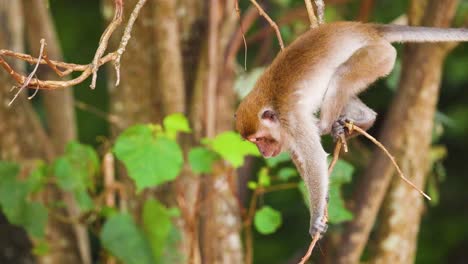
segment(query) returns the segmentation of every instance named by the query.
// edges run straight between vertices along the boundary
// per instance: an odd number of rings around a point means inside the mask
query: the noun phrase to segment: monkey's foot
[[[320,235],[321,238],[326,232],[328,228],[328,225],[320,220],[322,219],[317,219],[317,220],[315,223],[311,224],[309,232],[312,237],[316,235],[318,232]]]
[[[348,130],[345,125],[347,121],[348,122],[350,122],[352,121],[347,118],[343,117],[341,117],[333,123],[332,127],[331,134],[334,140],[335,141],[339,140],[337,139],[343,138],[347,136],[349,136]]]

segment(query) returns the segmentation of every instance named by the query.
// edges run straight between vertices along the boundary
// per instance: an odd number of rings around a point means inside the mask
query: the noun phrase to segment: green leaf
[[[47,222],[48,214],[47,208],[46,208],[41,204],[37,202],[29,202],[24,204],[22,215],[17,223],[24,227],[28,234],[34,237],[40,238],[44,238],[45,232],[45,227]]]
[[[38,192],[42,190],[42,187],[46,184],[47,178],[46,180],[48,167],[43,161],[38,161],[36,166],[32,172],[31,172],[26,181],[27,183],[29,192],[32,193]]]
[[[99,215],[105,218],[109,218],[114,215],[119,213],[119,211],[115,208],[114,207],[102,206],[101,210],[99,211]]]
[[[259,173],[258,176],[258,182],[259,186],[263,187],[267,187],[271,185],[271,181],[270,177],[268,173],[268,169],[266,168],[262,168]]]
[[[395,92],[397,89],[399,80],[401,75],[402,69],[401,60],[398,58],[396,59],[394,68],[387,78],[385,80],[387,85],[390,89],[390,90]]]
[[[169,138],[174,139],[176,138],[178,132],[184,132],[188,133],[192,131],[191,130],[187,119],[183,114],[179,113],[175,113],[167,116],[164,118],[163,123],[166,134]]]
[[[190,150],[188,159],[193,172],[198,173],[211,173],[213,163],[217,160],[218,156],[210,150],[202,147],[197,147]]]
[[[94,180],[93,178],[96,174],[99,168],[98,156],[92,147],[80,144],[76,142],[72,142],[67,145],[66,150],[64,155],[56,160],[53,167],[55,177],[56,176],[58,185],[65,190],[69,191],[80,190],[84,190],[87,188],[94,188],[93,184]]]
[[[268,206],[263,206],[262,208],[256,211],[254,218],[254,224],[257,231],[262,234],[266,235],[274,233],[281,225],[282,224],[282,220],[281,213],[278,211]]]
[[[270,157],[272,158],[265,159],[266,163],[269,167],[274,167],[281,163],[290,161],[291,159],[288,153],[286,152],[282,152],[282,153],[275,157]]]
[[[20,170],[20,168],[18,164],[4,161],[0,161],[0,185],[4,185],[2,183],[3,180],[8,180],[15,179]]]
[[[345,208],[344,200],[342,199],[340,186],[331,184],[333,185],[330,185],[329,193],[328,216],[328,221],[333,224],[342,223],[340,222],[348,221],[353,219],[353,215],[350,211]]]
[[[171,232],[175,228],[172,223],[171,218],[175,215],[174,211],[167,208],[155,199],[150,199],[145,202],[143,209],[143,213],[142,217],[143,223],[143,230],[145,231],[145,235],[150,243],[151,250],[156,260],[162,259],[165,248],[168,246],[167,242]],[[171,250],[174,252],[176,249]]]
[[[215,139],[209,141],[205,141],[214,151],[221,155],[221,157],[229,162],[236,168],[240,167],[243,164],[245,156],[250,155],[258,156],[260,155],[255,145],[242,139],[240,135],[232,131],[228,131],[218,135]]]
[[[281,169],[280,169],[278,173],[278,178],[283,181],[287,181],[291,178],[296,177],[299,175],[296,169],[290,167],[286,167]]]
[[[274,0],[273,2],[280,6],[280,7],[285,8],[291,6],[292,0]]]
[[[354,217],[351,212],[345,208],[345,204],[341,194],[341,188],[343,184],[351,182],[354,171],[354,167],[350,164],[342,160],[338,160],[338,161],[334,168],[330,178],[329,198],[328,211],[328,219],[330,223],[334,224],[339,223],[350,220]]]
[[[249,181],[247,185],[249,189],[254,190],[258,188],[258,184],[257,183],[253,181]]]
[[[340,185],[345,183],[349,183],[352,179],[352,175],[354,172],[354,168],[351,164],[340,159],[339,159],[334,168],[330,177],[330,184],[335,184]]]
[[[32,251],[34,255],[41,256],[43,256],[47,255],[50,251],[50,247],[46,240],[42,240],[38,242],[36,242],[34,247]]]
[[[154,187],[175,179],[179,175],[183,162],[183,157],[181,149],[175,140],[165,137],[159,133],[153,133],[153,128],[149,125],[137,125],[129,128],[120,135],[117,140],[113,150],[119,160],[123,162],[127,170],[130,177],[135,181],[138,192],[147,187]]]
[[[150,247],[148,242],[135,224],[131,216],[127,214],[115,214],[106,221],[101,232],[100,236],[103,247],[116,257],[121,261],[127,264],[151,264],[155,262],[152,256]]]
[[[94,203],[92,199],[86,190],[77,190],[74,192],[75,198],[81,210],[85,211],[92,210],[94,206]]]
[[[19,166],[13,163],[4,162],[0,162],[0,207],[10,223],[21,226],[26,229],[29,235],[36,238],[40,238],[44,237],[45,225],[47,221],[47,209],[42,205],[40,203],[27,201],[27,197],[29,193],[30,187],[27,181],[20,181],[16,178],[19,171]]]

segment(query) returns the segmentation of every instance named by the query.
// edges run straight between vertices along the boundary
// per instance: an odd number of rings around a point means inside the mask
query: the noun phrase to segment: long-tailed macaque
[[[325,232],[326,226],[322,222],[328,191],[327,155],[320,142],[320,136],[330,133],[335,137],[346,135],[343,121],[351,121],[357,126],[367,130],[372,126],[377,114],[361,102],[356,96],[377,79],[390,74],[396,58],[396,51],[391,42],[423,42],[468,41],[468,29],[450,29],[415,27],[391,25],[365,24],[354,22],[337,22],[322,25],[305,33],[279,54],[258,80],[253,90],[242,101],[236,113],[236,126],[241,135],[246,139],[256,144],[263,157],[272,157],[283,151],[289,151],[295,164],[306,184],[310,197],[310,233]],[[319,118],[314,117],[320,111]]]

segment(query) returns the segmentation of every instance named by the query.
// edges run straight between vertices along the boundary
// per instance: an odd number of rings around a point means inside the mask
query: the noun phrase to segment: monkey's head
[[[248,95],[240,105],[236,113],[236,128],[243,138],[255,144],[258,148],[261,154],[266,158],[278,155],[283,150],[281,135],[281,130],[280,123],[277,112],[270,107],[261,107],[261,102],[253,101]]]

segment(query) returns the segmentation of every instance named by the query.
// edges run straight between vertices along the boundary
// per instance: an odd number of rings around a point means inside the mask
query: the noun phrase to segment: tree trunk
[[[216,0],[217,6],[216,11],[208,1],[183,0],[172,3],[148,0],[136,22],[132,34],[132,38],[122,59],[121,86],[115,87],[112,78],[109,84],[109,89],[111,96],[111,113],[120,118],[119,122],[122,126],[113,128],[115,134],[134,123],[149,122],[160,122],[165,115],[176,112],[187,114],[194,132],[191,139],[182,136],[181,141],[185,151],[189,150],[194,144],[200,144],[199,140],[207,135],[208,122],[217,132],[231,129],[235,97],[232,93],[233,73],[225,77],[228,81],[225,85],[218,79],[224,72],[224,55],[237,21],[233,1],[222,2]],[[181,252],[190,263],[242,263],[242,258],[239,231],[240,223],[238,206],[228,181],[234,176],[224,169],[215,174],[202,177],[194,177],[188,170],[184,170],[173,186],[160,188],[158,195],[165,203],[174,204],[174,196],[179,193],[187,206],[186,212],[197,219],[181,219],[176,222],[182,235]],[[220,22],[211,30],[219,36],[209,45],[207,33],[203,29],[208,28],[209,12],[218,12]],[[197,201],[204,200],[199,194],[203,190],[207,192],[213,190],[215,183],[223,186],[222,191],[218,189],[195,211]],[[137,1],[126,1],[126,16]],[[205,89],[209,80],[213,80],[210,93]],[[215,52],[216,57],[209,57],[210,52]],[[207,116],[215,116],[214,120],[209,121]],[[137,208],[140,201],[133,201]],[[226,217],[233,225],[227,225]],[[210,95],[213,100],[206,100]]]
[[[16,91],[11,91],[12,84],[10,76],[3,70],[0,74],[3,86],[0,90],[0,121],[0,158],[3,160],[8,160],[20,162],[30,159],[44,159],[51,161],[55,153],[54,146],[49,139],[40,122],[37,116],[26,97],[26,92],[25,90],[9,108],[7,105]],[[76,250],[75,242],[69,226],[49,218],[46,234],[46,238],[49,243],[50,249],[50,254],[41,258],[42,262],[63,263],[79,263],[81,262]],[[0,17],[5,19],[0,31],[0,46],[6,48],[21,52],[24,51],[23,34],[23,11],[21,1],[14,1],[0,0]],[[16,60],[13,65],[18,70],[24,72],[24,64]],[[56,190],[48,190],[48,195],[57,195]],[[22,261],[19,259],[11,260],[15,263]],[[23,253],[26,258],[31,253]]]
[[[66,144],[72,140],[77,140],[76,120],[75,115],[73,92],[73,88],[51,91],[46,91],[42,93],[46,119],[51,140],[54,145],[55,153],[60,155],[64,152]],[[47,44],[46,51],[49,58],[61,61],[63,58],[60,46],[49,10],[44,2],[40,0],[23,0],[24,5],[25,21],[27,26],[26,31],[28,38],[29,47],[34,54],[40,47],[39,42],[41,38],[45,39]],[[89,240],[87,228],[83,225],[77,224],[73,224],[72,226],[77,242],[78,249],[81,257],[81,263],[86,264],[91,264],[91,256]],[[80,211],[73,194],[69,193],[61,192],[57,190],[51,190],[49,194],[55,196],[59,199],[63,199],[67,206],[67,212],[73,218],[79,217]],[[53,70],[44,66],[38,73],[38,77],[42,79],[54,80],[59,78]],[[53,226],[57,225],[54,222]]]
[[[443,62],[451,47],[446,44],[426,44],[418,45],[412,44],[406,46],[403,68],[403,73],[400,84],[399,98],[407,98],[406,104],[400,106],[407,111],[407,117],[404,121],[402,133],[403,143],[399,148],[400,155],[398,159],[405,174],[418,188],[423,188],[430,165],[429,153],[432,139],[433,123],[439,92]],[[417,239],[422,211],[424,207],[423,198],[417,192],[394,175],[390,188],[383,205],[382,221],[377,231],[376,254],[373,258],[372,263],[414,263],[417,247]],[[457,7],[457,0],[448,0],[446,1],[430,1],[422,22],[423,26],[448,27]]]
[[[358,184],[355,200],[354,220],[348,224],[338,249],[337,263],[358,263],[367,241],[383,199],[392,178],[395,178],[383,219],[384,222],[379,241],[379,252],[376,257],[376,261],[383,261],[383,263],[409,263],[413,261],[422,205],[422,197],[414,190],[399,179],[389,158],[377,149],[369,166]],[[385,121],[379,139],[396,158],[398,164],[402,165],[403,173],[421,189],[423,185],[425,176],[428,169],[428,157],[435,107],[437,102],[442,63],[447,52],[447,45],[425,44],[418,45],[412,44],[407,47],[400,87],[389,111],[388,117]],[[448,26],[456,5],[456,1],[443,1],[432,0],[426,11],[424,24],[430,26]],[[425,10],[414,6],[412,10]],[[389,251],[384,253],[383,248]]]

